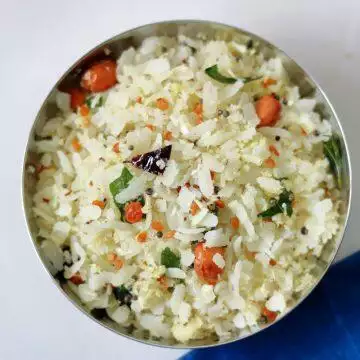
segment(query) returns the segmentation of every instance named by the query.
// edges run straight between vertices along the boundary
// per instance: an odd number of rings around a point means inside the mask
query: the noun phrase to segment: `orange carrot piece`
[[[132,224],[138,222],[142,220],[143,213],[142,210],[143,205],[138,201],[132,201],[134,202],[129,202],[125,207],[125,219],[127,222]]]
[[[80,273],[78,272],[76,273],[69,278],[71,279],[69,279],[73,284],[78,285],[83,284],[84,282],[84,281],[80,275]]]
[[[255,256],[256,256],[257,252],[252,251],[248,250],[248,249],[245,245],[244,250],[244,254],[246,258],[247,259],[251,261],[254,260]]]
[[[137,241],[141,243],[142,243],[146,242],[147,238],[147,232],[145,231],[140,232],[137,236]]]
[[[267,168],[275,168],[276,166],[276,165],[275,161],[271,158],[270,157],[264,161],[264,166]]]
[[[270,145],[269,147],[269,151],[273,154],[278,157],[279,155],[280,157],[280,154],[276,147],[274,145]]]
[[[74,150],[74,151],[78,152],[81,151],[82,147],[78,139],[78,138],[75,137],[72,141],[72,146]]]
[[[200,209],[198,205],[194,200],[191,205],[190,211],[192,216],[196,215],[196,214]]]
[[[272,95],[264,95],[255,103],[256,112],[260,120],[258,127],[267,126],[274,126],[275,124],[280,118],[281,106],[280,102]]]
[[[277,315],[277,313],[270,310],[265,307],[262,310],[262,315],[263,315],[267,318],[268,322],[272,322],[276,319]]]
[[[196,104],[193,110],[193,111],[196,115],[196,120],[195,120],[197,125],[201,124],[203,121],[203,106],[201,102],[200,102]]]
[[[78,107],[84,104],[86,97],[86,93],[82,90],[76,88],[69,90],[70,97],[71,107],[73,110],[77,110]]]
[[[203,121],[203,117],[201,113],[200,115],[198,115],[196,116],[196,120],[195,121],[197,125],[201,124]]]
[[[263,80],[262,85],[265,89],[266,88],[272,85],[277,84],[277,80],[273,79],[269,77],[267,77]]]
[[[107,254],[107,257],[108,261],[112,262],[115,261],[116,257],[117,259],[117,255],[113,252],[111,252]]]
[[[102,209],[104,209],[106,205],[104,201],[98,200],[94,200],[92,203],[92,205],[100,207]]]
[[[239,219],[235,216],[236,217],[231,217],[230,220],[231,227],[235,230],[237,230],[239,228],[240,224],[240,223]]]
[[[140,96],[138,96],[135,101],[136,101],[136,103],[142,104],[142,97]]]
[[[80,115],[84,117],[88,116],[90,112],[90,111],[89,107],[85,104],[84,104],[80,106]]]
[[[168,239],[173,238],[176,233],[176,231],[174,230],[170,230],[172,231],[168,231],[164,236],[165,239]]]
[[[151,225],[152,229],[153,229],[157,231],[162,231],[164,230],[164,226],[163,225],[160,221],[155,220],[153,221],[152,221]]]
[[[84,128],[88,128],[89,127],[91,123],[89,117],[83,117],[82,123],[83,121],[83,126]]]
[[[169,286],[168,285],[167,277],[165,275],[161,275],[163,276],[160,276],[157,280],[162,288],[165,290],[167,290]]]
[[[156,101],[156,107],[159,109],[164,111],[168,109],[169,108],[169,104],[167,100],[168,99],[162,98],[158,98]]]
[[[118,270],[122,268],[123,266],[123,261],[119,258],[118,258],[114,260],[113,265],[115,268],[116,269]]]
[[[214,247],[208,248],[202,243],[198,243],[194,250],[195,259],[194,260],[194,269],[199,279],[211,285],[215,285],[220,279],[220,275],[223,273],[224,269],[219,267],[214,263],[213,258],[215,254],[220,254],[218,255],[224,256],[225,251],[225,247]]]
[[[221,208],[225,208],[225,203],[221,200],[216,200],[215,203],[217,207],[223,209]]]
[[[86,90],[93,92],[101,92],[106,90],[113,86],[117,83],[116,72],[116,68],[117,66],[114,60],[107,59],[94,64],[87,70],[84,73],[81,80],[81,86]]]
[[[168,141],[171,141],[172,139],[172,132],[170,131],[166,131],[164,134],[164,139]]]
[[[120,153],[119,144],[119,142],[118,142],[114,144],[112,149],[113,151],[114,152],[118,154]]]
[[[272,259],[269,260],[269,265],[271,266],[275,266],[277,264],[276,260]]]
[[[202,115],[203,111],[203,107],[202,102],[201,104],[200,102],[196,104],[193,110],[194,113],[198,115]]]

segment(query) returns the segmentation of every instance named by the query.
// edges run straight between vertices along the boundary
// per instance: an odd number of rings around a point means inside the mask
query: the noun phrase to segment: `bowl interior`
[[[52,89],[42,105],[36,118],[30,134],[26,151],[23,172],[23,197],[25,214],[29,232],[37,252],[47,270],[57,285],[76,306],[96,321],[119,334],[141,341],[157,345],[179,347],[198,347],[221,344],[214,338],[191,342],[187,345],[179,345],[164,340],[148,339],[144,337],[140,337],[129,328],[125,328],[107,318],[100,320],[94,318],[86,307],[70,290],[67,286],[59,283],[53,273],[51,265],[42,252],[40,245],[41,241],[37,236],[37,231],[32,210],[32,195],[34,191],[35,181],[34,176],[26,172],[26,166],[34,156],[33,147],[33,140],[37,129],[41,129],[47,119],[57,112],[54,97],[55,89],[68,87],[77,79],[82,68],[105,52],[110,51],[112,56],[118,57],[122,51],[131,46],[138,47],[146,37],[157,35],[177,36],[180,32],[191,37],[201,33],[208,39],[236,40],[243,43],[252,38],[256,43],[258,48],[266,58],[277,56],[281,58],[292,83],[298,86],[302,97],[314,96],[318,101],[317,110],[321,116],[329,120],[335,132],[340,135],[342,148],[343,161],[345,165],[342,194],[343,204],[343,213],[341,219],[340,230],[337,234],[335,241],[329,242],[323,253],[323,258],[319,260],[321,264],[321,270],[318,275],[319,282],[332,261],[340,244],[345,228],[349,212],[351,193],[351,172],[348,151],[341,126],[331,105],[317,84],[291,59],[283,52],[271,44],[257,36],[239,29],[225,25],[211,22],[197,21],[174,21],[147,25],[126,32],[116,36],[98,46],[83,57],[72,66]],[[238,337],[229,340],[228,342],[249,336],[250,332],[245,332]],[[304,299],[310,291],[302,297],[294,301],[294,307]]]

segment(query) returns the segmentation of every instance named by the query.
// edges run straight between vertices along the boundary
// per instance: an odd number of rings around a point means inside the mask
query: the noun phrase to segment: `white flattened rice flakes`
[[[62,273],[71,289],[90,310],[105,309],[109,318],[122,326],[133,326],[138,336],[168,339],[182,343],[216,337],[221,341],[256,330],[263,322],[270,322],[290,310],[298,299],[313,286],[321,269],[318,258],[323,255],[325,245],[333,240],[339,228],[339,193],[322,148],[331,135],[331,124],[314,112],[316,101],[310,98],[300,98],[298,88],[290,83],[279,58],[264,60],[255,48],[249,49],[242,43],[191,39],[180,34],[179,38],[150,37],[138,48],[125,50],[117,61],[112,86],[86,94],[86,104],[71,110],[72,97],[59,91],[55,99],[60,112],[38,132],[34,148],[40,160],[27,169],[38,178],[33,201],[33,211],[38,227],[38,234],[48,267],[53,274]]]

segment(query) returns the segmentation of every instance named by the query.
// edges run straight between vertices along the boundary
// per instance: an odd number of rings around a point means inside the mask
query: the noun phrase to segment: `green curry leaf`
[[[264,211],[258,214],[258,217],[267,218],[269,218],[277,214],[282,213],[286,213],[290,218],[293,212],[292,203],[294,196],[292,192],[285,189],[279,196],[279,199],[274,201],[273,205],[271,207]]]
[[[323,147],[324,153],[327,158],[329,162],[330,168],[335,178],[337,184],[340,189],[342,185],[343,165],[341,145],[339,136],[334,134],[329,140],[323,143]]]
[[[123,190],[128,187],[129,184],[133,177],[133,176],[129,170],[125,167],[124,167],[120,176],[112,182],[110,183],[109,188],[112,195],[115,201],[115,196],[121,192]]]
[[[165,266],[167,268],[180,268],[180,257],[175,254],[169,247],[166,247],[161,253],[161,264]]]
[[[104,102],[104,100],[102,96],[99,97],[96,103],[94,103],[94,98],[93,96],[89,96],[85,101],[85,103],[88,107],[89,109],[93,109],[93,110],[98,108],[102,106]]]
[[[124,167],[120,176],[111,183],[110,182],[109,188],[111,193],[113,197],[114,202],[120,211],[121,216],[121,220],[124,221],[125,212],[125,208],[128,203],[131,202],[140,202],[144,207],[145,203],[145,200],[143,196],[143,195],[138,196],[137,198],[132,200],[125,203],[120,203],[116,201],[116,195],[126,188],[127,188],[130,182],[133,178],[133,176],[129,170],[125,167]]]
[[[233,84],[237,81],[240,80],[244,82],[245,83],[247,83],[251,81],[257,80],[262,78],[262,76],[256,77],[250,77],[236,78],[228,77],[223,75],[219,72],[218,65],[214,65],[205,69],[205,72],[208,76],[217,81],[226,84]]]
[[[220,73],[217,65],[214,65],[205,69],[205,73],[210,77],[219,82],[226,84],[232,84],[236,82],[237,80],[236,78],[228,77],[225,76],[221,74]]]

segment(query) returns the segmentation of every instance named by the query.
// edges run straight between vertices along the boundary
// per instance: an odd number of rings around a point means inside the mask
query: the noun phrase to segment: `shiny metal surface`
[[[32,150],[32,143],[36,129],[41,128],[48,117],[56,111],[53,99],[54,90],[58,88],[65,88],[77,79],[80,69],[85,67],[87,63],[102,54],[105,49],[109,49],[113,56],[119,56],[122,51],[130,46],[138,46],[144,38],[154,35],[164,35],[175,36],[180,32],[190,36],[193,36],[200,32],[206,35],[208,39],[234,39],[244,42],[252,38],[257,44],[257,48],[267,57],[280,56],[292,82],[299,86],[301,97],[314,96],[318,103],[318,113],[330,120],[335,132],[340,135],[342,144],[344,168],[344,174],[342,194],[343,206],[340,229],[334,240],[327,245],[324,254],[329,261],[319,260],[322,269],[317,276],[319,282],[333,260],[339,247],[343,237],[350,211],[352,178],[349,152],[340,122],[332,106],[326,96],[317,84],[309,75],[281,50],[259,37],[246,31],[222,24],[204,21],[181,20],[157,23],[146,25],[127,31],[108,40],[89,52],[72,66],[62,77],[50,92],[42,105],[34,122],[29,138],[24,158],[22,190],[24,213],[30,236],[40,260],[58,288],[62,291],[75,306],[95,321],[118,334],[144,343],[161,346],[181,348],[193,348],[211,346],[232,342],[253,334],[247,334],[221,343],[213,339],[194,341],[186,345],[177,344],[167,341],[153,340],[136,337],[130,330],[122,327],[109,319],[99,321],[92,316],[88,310],[66,286],[61,286],[56,279],[52,276],[35,235],[36,231],[36,226],[33,219],[32,208],[32,195],[34,187],[34,178],[25,171],[26,165],[33,155]],[[292,309],[296,307],[313,289],[313,288],[292,304]],[[270,326],[269,325],[257,330],[260,331]]]

